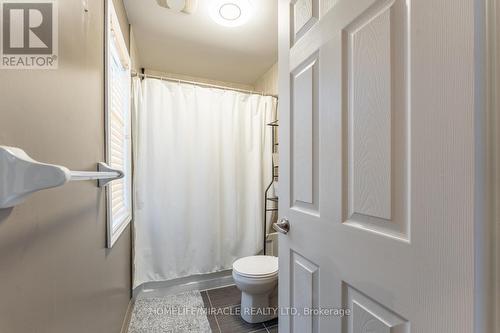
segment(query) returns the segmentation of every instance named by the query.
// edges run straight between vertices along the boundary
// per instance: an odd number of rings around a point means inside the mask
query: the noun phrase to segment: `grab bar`
[[[102,187],[106,185],[111,181],[123,178],[124,176],[123,172],[119,170],[110,168],[107,164],[101,162],[97,164],[97,172],[79,171],[70,171],[70,181],[96,180],[98,181],[98,187]]]
[[[97,180],[97,186],[102,187],[114,180],[119,179],[124,177],[124,173],[120,170],[111,168],[104,163],[97,163],[97,172],[79,171],[71,171],[65,167],[57,165],[48,164],[35,161],[20,148],[0,146],[0,209],[12,207],[21,203],[31,194],[40,190],[62,186],[68,182],[74,181]]]

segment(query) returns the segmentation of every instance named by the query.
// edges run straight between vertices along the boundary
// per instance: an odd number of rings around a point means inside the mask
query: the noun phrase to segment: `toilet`
[[[233,264],[233,278],[236,285],[242,293],[241,302],[241,316],[247,323],[258,323],[273,319],[277,316],[277,311],[272,311],[276,307],[270,303],[271,296],[276,289],[278,281],[278,258],[273,256],[258,255],[246,257],[236,260]]]

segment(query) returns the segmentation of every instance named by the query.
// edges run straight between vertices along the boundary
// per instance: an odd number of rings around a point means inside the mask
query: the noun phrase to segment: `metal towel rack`
[[[20,148],[0,146],[0,209],[12,207],[21,203],[32,193],[45,189],[57,187],[61,186],[71,181],[76,181],[97,180],[97,186],[102,187],[106,185],[110,182],[124,177],[124,173],[120,170],[111,168],[104,163],[97,163],[97,171],[93,172],[83,171],[72,171],[62,166],[43,163],[35,161]]]

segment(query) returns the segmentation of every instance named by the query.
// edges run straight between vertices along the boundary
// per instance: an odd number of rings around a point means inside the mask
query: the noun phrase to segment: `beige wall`
[[[146,74],[158,76],[163,76],[171,78],[175,78],[203,83],[213,84],[227,87],[254,91],[259,93],[264,92],[265,94],[278,95],[278,63],[275,63],[272,67],[257,80],[253,85],[249,85],[209,79],[204,78],[172,73],[167,73],[150,69],[145,70]],[[132,54],[137,51],[132,49]],[[133,41],[133,35],[131,35],[132,39]],[[134,67],[138,69],[138,66]]]
[[[216,80],[204,78],[196,76],[192,76],[174,73],[169,73],[148,69],[145,70],[146,75],[152,75],[156,76],[172,78],[176,79],[192,81],[201,83],[217,85],[230,88],[248,90],[253,91],[255,86],[237,83]]]
[[[140,72],[141,67],[141,62],[139,57],[139,53],[136,42],[134,31],[132,25],[130,28],[130,53],[132,62],[131,67],[132,65],[132,70],[136,72]]]
[[[0,211],[0,333],[119,333],[129,303],[131,286],[131,236],[129,227],[110,251],[105,248],[105,209],[104,192],[92,182],[76,182],[60,188],[43,191],[32,196],[23,204],[14,208]],[[97,162],[104,160],[103,65],[103,0],[89,0],[89,12],[84,11],[81,0],[59,0],[59,69],[51,71],[33,71],[0,70],[0,144],[21,147],[37,160],[64,165],[75,170],[93,170]],[[123,31],[128,34],[127,24],[122,12]]]
[[[130,50],[130,32],[129,25],[125,8],[124,3],[123,5],[123,0],[112,0],[117,14],[120,25],[121,30],[128,47],[129,47]],[[89,0],[92,1],[96,1],[94,0]],[[107,1],[105,0],[102,2]]]
[[[176,78],[184,80],[188,80],[203,83],[213,84],[231,88],[241,89],[254,91],[258,93],[263,93],[271,95],[278,95],[278,63],[275,63],[272,67],[257,80],[253,85],[249,85],[209,79],[179,74],[172,73],[168,73],[147,69],[145,71],[146,74],[158,76],[163,76],[171,78]]]
[[[265,92],[263,93],[278,96],[278,63],[276,62],[273,66],[260,77],[255,83],[250,85],[210,79],[197,76],[192,76],[175,73],[170,73],[159,71],[152,69],[145,69],[145,73],[150,75],[161,76],[178,79],[218,85],[230,88],[241,89],[253,91],[260,93]],[[136,55],[137,61],[138,63],[138,53],[137,49],[132,48],[131,53]],[[140,65],[137,65],[133,67],[139,71]],[[132,32],[131,34],[131,40],[135,40]]]
[[[266,94],[274,95],[278,95],[278,63],[275,63],[266,73],[257,80],[254,84],[255,91],[262,92]]]

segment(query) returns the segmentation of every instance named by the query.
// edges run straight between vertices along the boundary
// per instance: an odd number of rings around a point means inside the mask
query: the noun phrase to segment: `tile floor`
[[[264,323],[252,324],[246,323],[239,315],[229,314],[229,311],[224,311],[225,313],[221,314],[222,311],[218,310],[216,314],[209,314],[208,319],[213,333],[278,333],[278,320],[276,319]],[[241,293],[236,286],[228,286],[228,287],[206,290],[201,292],[204,304],[207,309],[220,309],[232,310],[240,308],[241,297]]]

